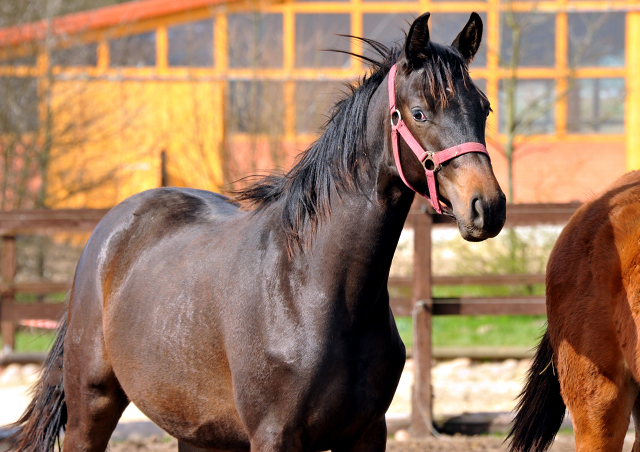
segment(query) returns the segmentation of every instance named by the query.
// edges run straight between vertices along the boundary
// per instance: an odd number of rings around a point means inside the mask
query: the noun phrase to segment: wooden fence
[[[432,427],[432,390],[431,381],[432,347],[431,336],[433,315],[546,315],[545,297],[541,296],[480,297],[438,298],[432,297],[432,286],[437,285],[456,285],[471,284],[496,285],[544,283],[544,275],[497,275],[475,276],[433,276],[431,269],[431,233],[433,228],[454,226],[451,218],[431,213],[424,200],[417,200],[405,226],[414,228],[414,254],[413,273],[411,278],[390,278],[389,287],[412,285],[412,298],[392,298],[391,303],[395,316],[413,316],[413,326],[414,385],[412,399],[411,428],[413,436],[429,435]],[[567,204],[520,204],[508,206],[505,227],[565,224],[580,205],[578,202]]]
[[[396,316],[413,316],[414,390],[411,423],[412,433],[417,436],[429,434],[432,424],[431,367],[432,359],[431,324],[433,315],[546,315],[544,296],[433,298],[432,285],[461,285],[466,284],[499,285],[544,283],[544,275],[433,276],[431,270],[431,235],[433,228],[454,226],[448,217],[434,214],[423,200],[417,200],[404,227],[414,229],[414,259],[412,276],[405,278],[390,278],[389,287],[410,287],[412,296],[404,298],[395,297],[391,299],[392,310]],[[62,304],[41,302],[20,304],[15,301],[16,293],[26,293],[42,295],[68,290],[70,283],[34,282],[15,283],[16,267],[16,236],[30,234],[50,234],[62,232],[90,232],[108,210],[57,210],[52,211],[17,211],[0,213],[0,239],[2,243],[2,252],[0,264],[0,327],[2,331],[3,344],[13,347],[16,322],[27,319],[58,319],[62,310]],[[564,204],[532,204],[508,205],[506,227],[552,224],[564,225],[580,205],[580,203]]]
[[[17,267],[16,244],[16,235],[48,235],[58,233],[87,233],[92,231],[109,209],[87,209],[85,210],[37,210],[0,212],[0,239],[1,243],[0,274],[1,278],[0,289],[0,326],[4,350],[13,349],[15,342],[15,326],[18,321],[32,319],[48,319],[57,320],[61,315],[63,308],[63,304],[42,302],[34,303],[16,303],[16,294],[21,293],[43,295],[68,291],[71,282],[59,283],[46,281],[20,282],[15,281]]]

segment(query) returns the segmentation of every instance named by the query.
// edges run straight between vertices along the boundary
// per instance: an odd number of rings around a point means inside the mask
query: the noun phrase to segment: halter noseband
[[[394,64],[391,68],[388,77],[388,84],[392,137],[392,144],[395,163],[402,181],[411,189],[422,196],[428,198],[437,213],[442,213],[436,185],[436,174],[441,168],[441,164],[463,154],[473,152],[483,153],[489,156],[486,148],[482,143],[470,142],[457,145],[438,152],[425,151],[408,129],[396,107],[395,96],[395,79],[398,66]],[[428,186],[429,194],[425,195],[414,189],[406,179],[401,165],[399,153],[399,133],[424,167]]]

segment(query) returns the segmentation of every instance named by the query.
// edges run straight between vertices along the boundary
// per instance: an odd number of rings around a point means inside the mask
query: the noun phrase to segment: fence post
[[[16,272],[16,241],[15,236],[2,236],[2,256],[0,262],[0,274],[5,285],[12,289]],[[2,310],[6,305],[13,304],[15,296],[13,290],[2,294],[0,298],[0,329],[2,334],[3,352],[8,353],[14,350],[15,346],[15,337],[16,325],[13,321],[2,320]]]
[[[432,217],[425,202],[421,202],[419,206],[424,214],[416,216],[414,227],[414,255],[413,278],[413,346],[414,368],[414,382],[412,402],[411,434],[416,437],[429,435],[432,430],[432,401],[431,370],[432,348],[431,340],[432,302],[431,279],[431,239]]]

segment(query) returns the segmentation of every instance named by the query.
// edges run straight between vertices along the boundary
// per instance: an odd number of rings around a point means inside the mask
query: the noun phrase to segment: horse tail
[[[516,414],[511,429],[506,439],[510,441],[509,452],[522,452],[529,451],[544,452],[549,448],[561,426],[565,415],[566,407],[561,396],[560,385],[553,363],[554,354],[550,341],[548,329],[542,338],[527,376],[527,380],[516,407]]]
[[[23,414],[11,427],[16,430],[8,440],[9,446],[6,452],[52,452],[57,444],[61,451],[60,435],[67,422],[67,414],[63,384],[62,366],[63,362],[63,350],[67,327],[67,316],[65,311],[58,330],[58,334],[51,350],[45,360],[38,382],[34,387],[32,400]]]

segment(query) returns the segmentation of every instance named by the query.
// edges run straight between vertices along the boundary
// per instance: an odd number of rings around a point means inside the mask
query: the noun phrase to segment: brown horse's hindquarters
[[[557,371],[561,383],[562,395],[571,416],[575,434],[576,451],[621,451],[629,423],[631,412],[638,395],[638,386],[622,359],[605,367],[599,365],[587,356],[579,353],[568,343],[563,341],[556,350]]]

